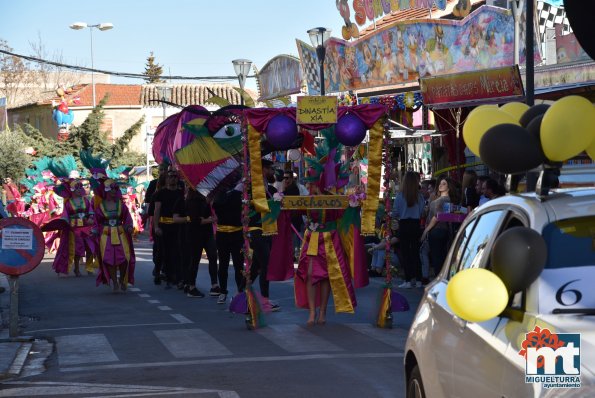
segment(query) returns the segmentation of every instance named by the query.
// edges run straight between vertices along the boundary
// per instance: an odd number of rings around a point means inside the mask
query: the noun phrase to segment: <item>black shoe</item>
[[[219,286],[215,286],[210,289],[209,295],[212,297],[218,297],[220,293],[221,295],[221,290]]]
[[[199,298],[203,298],[205,297],[204,293],[203,293],[196,288],[193,288],[186,293],[187,297]]]
[[[271,311],[274,312],[280,311],[280,306],[278,304],[271,302],[270,301],[271,307]]]
[[[166,283],[165,289],[170,290],[168,289],[172,289],[172,285],[169,281],[167,282]]]
[[[161,280],[158,276],[154,278],[154,283],[155,285],[159,285],[161,284]]]

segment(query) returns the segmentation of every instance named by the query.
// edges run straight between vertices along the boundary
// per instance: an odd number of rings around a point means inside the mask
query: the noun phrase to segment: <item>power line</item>
[[[84,67],[80,66],[66,64],[34,57],[32,56],[27,56],[0,49],[0,53],[24,59],[31,62],[46,64],[62,68],[80,71],[89,72],[100,73],[108,75],[130,78],[147,79],[147,75],[135,73],[109,71]],[[223,81],[232,80],[236,80],[237,76],[194,76],[196,77],[188,76],[169,76],[168,79],[173,80],[218,80]],[[255,77],[254,75],[246,77],[251,78]]]

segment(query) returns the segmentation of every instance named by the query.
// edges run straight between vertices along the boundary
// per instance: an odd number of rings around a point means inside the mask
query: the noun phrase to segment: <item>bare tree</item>
[[[39,88],[43,92],[52,92],[61,86],[68,87],[81,83],[80,74],[72,72],[65,68],[58,66],[45,63],[38,63],[32,68],[35,72]],[[38,31],[38,38],[36,42],[30,41],[29,44],[33,52],[33,56],[37,58],[51,61],[60,64],[64,64],[64,58],[61,50],[57,50],[51,55],[41,37],[41,35]]]
[[[0,53],[0,95],[7,97],[7,103],[8,107],[31,100],[31,93],[29,88],[34,85],[36,81],[35,74],[31,72],[28,63],[16,56]],[[13,50],[4,39],[0,39],[0,49],[11,52],[13,52]]]

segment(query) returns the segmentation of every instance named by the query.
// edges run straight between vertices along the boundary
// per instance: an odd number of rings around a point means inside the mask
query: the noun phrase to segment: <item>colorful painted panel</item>
[[[421,77],[472,71],[514,65],[514,23],[512,14],[509,10],[488,6],[481,6],[462,21],[448,20],[423,20],[398,22],[360,40],[349,42],[334,38],[330,39],[327,45],[325,64],[325,86],[327,92],[338,92],[415,82]],[[310,95],[318,94],[319,79],[317,58],[314,48],[298,40],[297,42],[303,69]],[[520,62],[524,64],[524,49],[521,48]],[[539,52],[535,51],[535,61],[540,62]]]
[[[302,78],[300,62],[298,58],[286,55],[281,55],[273,58],[259,71],[258,76],[261,95],[258,100],[263,101],[301,92]]]

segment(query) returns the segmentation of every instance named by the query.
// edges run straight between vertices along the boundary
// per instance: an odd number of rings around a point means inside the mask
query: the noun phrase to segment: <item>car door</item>
[[[420,359],[420,368],[422,375],[426,380],[424,384],[431,384],[426,387],[426,392],[431,395],[444,396],[453,396],[453,379],[452,370],[455,353],[454,349],[459,334],[457,325],[453,323],[453,315],[446,300],[446,288],[451,275],[455,273],[458,265],[454,265],[454,271],[451,270],[451,264],[458,264],[460,254],[466,245],[477,220],[475,218],[467,221],[461,228],[447,257],[442,271],[435,282],[431,284],[425,292],[426,296],[418,311],[417,319],[422,318],[427,327],[422,328],[427,331],[428,344],[424,344],[423,355]]]
[[[442,325],[441,329],[442,333],[441,340],[446,344],[452,355],[451,371],[452,395],[458,397],[487,397],[498,396],[501,390],[502,358],[506,349],[506,344],[492,337],[501,318],[496,318],[480,323],[466,322],[455,315],[449,306],[446,299],[447,281],[463,269],[484,267],[496,235],[506,214],[504,209],[487,209],[483,212],[472,216],[473,218],[463,225],[448,256],[443,273],[444,279],[428,293],[436,297],[436,306],[441,308],[435,311],[436,316],[440,315]]]

